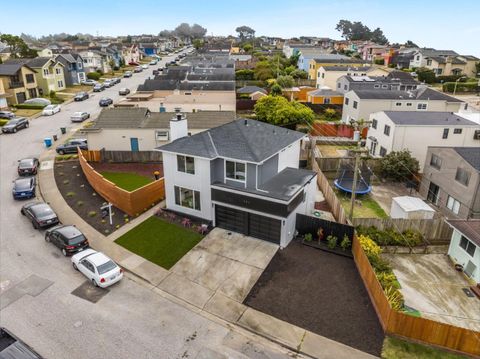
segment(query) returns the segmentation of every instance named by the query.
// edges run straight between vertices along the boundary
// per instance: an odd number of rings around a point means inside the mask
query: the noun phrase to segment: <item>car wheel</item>
[[[65,256],[67,256],[67,253],[65,248],[62,249],[62,254]]]
[[[25,215],[25,213],[23,207],[20,212],[24,217]]]
[[[92,284],[96,287],[98,287],[98,285],[96,281],[94,280],[96,279],[92,279]]]
[[[59,150],[58,152],[61,156],[62,154],[63,156],[64,152],[63,150]]]
[[[13,130],[13,133],[16,133],[17,131],[17,129],[15,127]]]
[[[39,226],[37,222],[33,221],[32,220],[32,225],[34,229],[39,229]]]
[[[72,265],[74,269],[78,271],[78,268],[76,264],[72,262]]]
[[[29,127],[29,123],[26,123],[25,126],[25,128],[28,128]]]

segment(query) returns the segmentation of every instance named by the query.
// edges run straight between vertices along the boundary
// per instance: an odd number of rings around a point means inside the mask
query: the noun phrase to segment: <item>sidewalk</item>
[[[293,351],[316,358],[335,359],[364,358],[375,358],[373,356],[303,329],[243,305],[217,293],[209,295],[202,286],[193,286],[171,272],[154,264],[116,244],[115,240],[152,215],[159,208],[165,204],[163,202],[152,208],[108,236],[103,235],[92,227],[73,211],[64,200],[56,185],[53,166],[55,151],[53,147],[42,154],[40,158],[41,163],[38,178],[39,189],[44,201],[49,203],[59,216],[61,222],[67,224],[75,224],[79,230],[85,234],[93,248],[106,254],[135,276],[149,283],[151,290],[160,295],[195,312],[217,321],[221,321],[226,326],[234,326],[268,339]]]

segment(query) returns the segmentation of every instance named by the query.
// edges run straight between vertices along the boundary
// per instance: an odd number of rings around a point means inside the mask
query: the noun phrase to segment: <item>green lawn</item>
[[[409,359],[413,358],[418,359],[457,359],[464,358],[466,357],[454,354],[431,347],[418,344],[390,337],[387,337],[384,342],[381,357],[385,359]]]
[[[169,223],[154,216],[152,216],[116,240],[115,242],[127,249],[168,270],[204,237],[200,234],[175,224]]]
[[[381,218],[379,219],[389,218],[385,212],[373,198],[369,195],[357,195],[354,210],[354,217],[361,218]],[[346,195],[337,190],[337,195],[347,215],[351,214],[350,213],[350,195]]]
[[[124,189],[128,191],[133,191],[150,183],[153,182],[153,178],[151,178],[133,173],[114,172],[110,172],[106,171],[101,173],[105,178],[114,183],[119,187]]]

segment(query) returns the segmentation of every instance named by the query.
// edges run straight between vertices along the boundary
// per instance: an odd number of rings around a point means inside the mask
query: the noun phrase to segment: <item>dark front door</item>
[[[281,229],[281,222],[280,220],[227,207],[215,205],[215,218],[216,226],[222,228],[247,235],[253,237],[275,243],[280,245]]]
[[[427,200],[434,204],[438,204],[438,198],[439,190],[439,186],[431,182],[429,186],[428,194],[427,196]]]
[[[24,103],[26,100],[26,96],[25,92],[20,92],[16,94],[17,103],[20,104]]]

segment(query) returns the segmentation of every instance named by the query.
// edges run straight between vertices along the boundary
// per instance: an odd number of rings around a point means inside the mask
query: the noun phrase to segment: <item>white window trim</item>
[[[427,111],[428,109],[428,104],[426,103],[417,103],[417,110],[423,111]],[[422,106],[425,105],[425,108],[420,108],[420,106],[424,107]]]
[[[448,195],[446,207],[452,212],[458,215],[460,208],[461,203],[456,199],[453,197],[449,195]],[[457,206],[454,205],[458,204],[457,205]]]
[[[180,153],[176,154],[176,170],[177,172],[189,175],[194,175],[196,174],[195,157],[182,154],[178,154]],[[193,159],[194,161],[193,165],[194,167],[194,171],[193,173],[189,173],[187,170],[187,157],[189,157]],[[178,167],[178,158],[179,156],[183,156],[184,157],[184,161],[185,171],[180,171]]]
[[[193,210],[199,212],[201,212],[202,207],[201,202],[201,192],[198,190],[193,189],[176,185],[174,185],[174,201],[175,205],[181,207],[181,208],[185,208],[189,210]],[[187,206],[183,206],[181,203],[182,203],[182,197],[181,199],[182,193],[182,189],[185,190],[192,191],[193,195],[192,200],[193,198],[193,208]],[[180,197],[180,205],[176,203],[175,192],[175,187],[178,187],[180,191],[179,193]],[[200,201],[199,205],[200,209],[196,209],[195,207],[196,201],[195,196],[195,192],[199,192]]]
[[[247,175],[248,167],[247,162],[235,160],[230,160],[224,159],[224,183],[226,183],[226,180],[239,182],[240,183],[244,183],[246,188],[247,180]],[[245,180],[242,180],[230,178],[226,176],[226,164],[227,160],[229,162],[239,163],[243,163],[245,166]]]
[[[155,137],[156,141],[168,141],[170,136],[168,135],[170,135],[168,130],[156,130],[155,133]],[[159,133],[165,133],[165,135],[161,136],[159,136]]]

